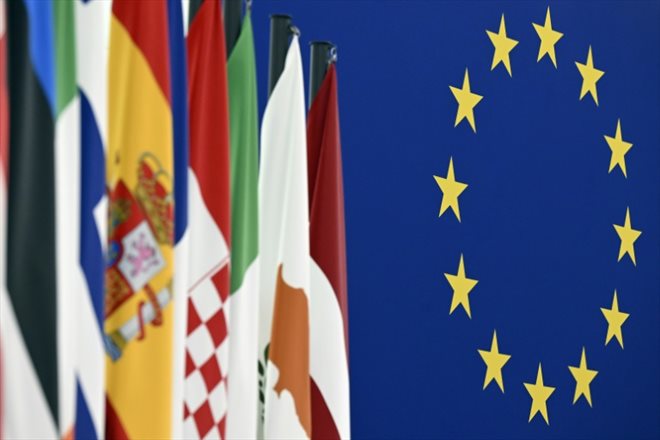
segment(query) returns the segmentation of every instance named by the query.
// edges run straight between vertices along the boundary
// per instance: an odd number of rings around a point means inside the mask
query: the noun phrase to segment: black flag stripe
[[[56,320],[55,212],[54,149],[54,125],[53,116],[46,95],[39,82],[30,57],[28,15],[23,1],[9,1],[7,5],[9,103],[11,111],[9,141],[9,174],[7,228],[7,288],[26,345],[56,424],[58,417],[58,392]]]

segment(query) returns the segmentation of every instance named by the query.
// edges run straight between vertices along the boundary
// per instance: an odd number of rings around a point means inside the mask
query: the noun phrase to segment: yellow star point
[[[611,137],[606,135],[604,137],[611,151],[611,157],[608,174],[618,165],[623,173],[624,177],[627,177],[627,174],[625,158],[626,153],[632,148],[633,144],[623,140],[622,135],[620,118],[617,122],[617,126],[615,136]]]
[[[611,309],[601,308],[601,310],[608,324],[607,334],[605,344],[606,346],[614,336],[616,337],[622,349],[624,348],[622,330],[622,326],[630,315],[619,310],[617,294],[615,289]]]
[[[584,396],[591,408],[592,404],[590,389],[590,384],[599,372],[595,370],[589,370],[587,367],[586,354],[584,346],[583,348],[579,367],[569,366],[569,370],[576,382],[573,404],[576,403],[580,396]]]
[[[494,330],[490,351],[478,349],[478,352],[486,365],[487,369],[485,376],[483,388],[484,389],[494,380],[504,394],[504,388],[502,374],[502,369],[512,356],[505,354],[499,353],[498,343],[496,333]]]
[[[461,221],[458,198],[469,185],[455,180],[453,162],[453,158],[450,158],[450,162],[446,177],[434,176],[436,182],[443,194],[441,205],[439,213],[439,218],[450,206],[459,222]]]
[[[453,295],[449,314],[451,315],[457,307],[459,305],[463,306],[469,318],[471,318],[471,310],[468,296],[479,280],[466,278],[463,256],[461,254],[458,270],[456,275],[444,273],[446,278],[453,290]]]
[[[605,72],[595,68],[593,62],[592,49],[590,45],[589,49],[586,64],[576,62],[576,65],[583,79],[580,95],[580,101],[589,92],[592,96],[597,106],[598,104],[597,88],[596,85],[597,83],[605,73]]]
[[[543,381],[542,368],[540,362],[539,365],[536,382],[536,384],[524,383],[524,385],[532,399],[532,403],[528,422],[531,422],[536,413],[540,413],[548,425],[549,425],[547,406],[546,402],[553,393],[555,389],[554,387],[545,386]]]
[[[631,225],[630,213],[629,208],[627,208],[625,220],[623,226],[614,224],[613,226],[621,241],[620,246],[619,253],[617,261],[621,261],[624,255],[627,253],[635,266],[636,262],[634,246],[635,241],[639,238],[643,231],[633,229]]]
[[[491,69],[492,70],[500,63],[504,64],[505,67],[510,76],[512,76],[509,53],[515,48],[519,41],[510,38],[507,36],[505,22],[504,14],[502,14],[498,33],[486,30],[486,32],[495,49],[492,62]]]
[[[555,68],[557,68],[557,64],[555,52],[555,44],[563,37],[563,33],[557,31],[552,28],[552,25],[550,12],[550,8],[548,6],[544,26],[534,23],[532,23],[535,30],[541,40],[537,59],[537,63],[547,54],[551,60]]]
[[[474,115],[474,107],[484,98],[482,96],[471,92],[468,70],[466,67],[463,85],[460,89],[456,87],[450,86],[449,87],[458,104],[458,108],[455,123],[455,128],[463,119],[467,119],[474,132],[476,133],[476,127]]]

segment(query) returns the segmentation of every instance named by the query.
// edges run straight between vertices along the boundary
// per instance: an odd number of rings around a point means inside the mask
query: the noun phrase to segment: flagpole
[[[308,100],[308,108],[310,108],[327,72],[330,62],[330,51],[336,47],[330,41],[314,41],[310,43],[310,74]]]
[[[286,14],[271,14],[270,41],[269,76],[269,97],[272,92],[284,68],[285,59],[288,48],[289,38],[292,32],[291,28],[292,24],[291,16]]]
[[[203,0],[190,0],[189,7],[188,22],[189,26],[191,24],[194,17],[201,5],[202,1]]]
[[[241,23],[241,14],[242,0],[224,0],[223,5],[223,12],[227,58],[230,55],[240,33]]]

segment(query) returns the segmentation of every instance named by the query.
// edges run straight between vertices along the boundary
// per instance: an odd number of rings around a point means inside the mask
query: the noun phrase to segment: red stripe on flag
[[[113,14],[124,26],[134,42],[140,49],[147,61],[155,78],[168,102],[171,103],[171,95],[169,75],[169,58],[168,45],[162,42],[168,40],[167,4],[163,1],[114,0],[112,8]]]
[[[337,94],[336,66],[331,65],[309,111],[307,130],[308,156],[308,174],[310,217],[310,252],[313,259],[323,271],[333,288],[343,316],[345,344],[348,356],[347,278],[342,164]]]
[[[187,40],[190,113],[190,164],[197,177],[205,204],[229,245],[230,208],[229,189],[229,117],[227,87],[227,72],[225,50],[225,36],[219,0],[206,0],[200,7],[190,27]],[[222,291],[228,291],[228,285]]]
[[[5,32],[0,39],[0,165],[4,172],[5,179],[8,179],[8,142],[9,138],[8,134],[9,130],[9,126],[7,76],[7,63],[6,59],[7,55],[7,50],[6,46],[7,38]],[[2,2],[2,7],[4,7],[6,3]]]
[[[312,408],[312,439],[317,440],[331,440],[340,439],[340,436],[331,414],[322,394],[313,379],[310,377]]]
[[[216,0],[207,0],[202,3],[191,24],[187,38],[189,91],[190,149],[190,164],[199,182],[203,199],[206,205],[228,244],[230,239],[229,138],[228,98],[224,31],[221,13],[220,2]],[[227,277],[227,285],[220,290],[226,293],[229,289]]]
[[[4,179],[8,179],[8,128],[9,128],[7,76],[6,69],[6,61],[7,53],[6,46],[7,38],[5,32],[0,37],[0,166]],[[3,404],[4,396],[3,373],[2,369],[3,365],[2,342],[0,334],[0,438],[3,438]],[[8,180],[0,181],[0,191],[6,191]],[[0,2],[0,8],[5,8],[5,2]],[[5,210],[7,206],[0,206],[0,210]],[[5,252],[4,243],[0,252]],[[5,17],[4,9],[1,17]],[[0,24],[4,29],[5,23]],[[3,196],[3,201],[7,200]],[[0,230],[0,235],[4,232]],[[1,290],[5,286],[0,286]],[[0,225],[1,228],[6,225]]]
[[[108,397],[106,395],[106,415],[105,438],[115,440],[128,440],[129,438],[125,430],[122,425],[118,415],[115,411]]]

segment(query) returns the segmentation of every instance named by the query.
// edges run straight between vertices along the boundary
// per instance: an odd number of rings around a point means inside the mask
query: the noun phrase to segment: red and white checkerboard
[[[184,406],[184,434],[186,439],[220,439],[224,438],[227,403],[228,341],[228,312],[227,301],[229,292],[227,288],[228,264],[213,276],[202,281],[189,293],[188,312],[188,324],[186,346],[186,360]]]

